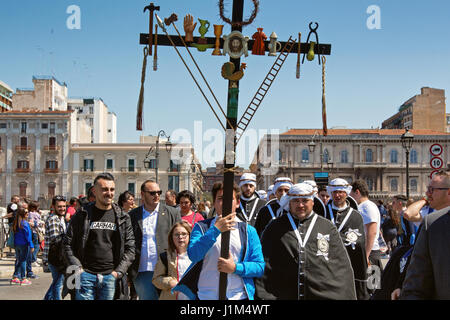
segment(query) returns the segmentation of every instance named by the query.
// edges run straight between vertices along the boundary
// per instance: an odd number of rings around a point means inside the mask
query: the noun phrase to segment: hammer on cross
[[[155,9],[157,11],[161,10],[160,9],[160,6],[154,6],[154,3],[150,3],[150,5],[145,7],[144,10],[144,14],[146,10],[149,10],[149,31],[148,46],[149,44],[148,53],[150,55],[152,55],[153,35],[153,17]]]

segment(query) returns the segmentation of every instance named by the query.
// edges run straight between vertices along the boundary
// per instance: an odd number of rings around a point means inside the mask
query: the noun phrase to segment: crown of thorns
[[[223,21],[233,26],[234,27],[240,27],[251,24],[253,22],[257,15],[259,10],[259,0],[252,0],[254,5],[254,9],[251,15],[248,20],[244,21],[237,22],[233,22],[229,19],[224,16],[224,0],[220,0],[219,2],[220,16]]]

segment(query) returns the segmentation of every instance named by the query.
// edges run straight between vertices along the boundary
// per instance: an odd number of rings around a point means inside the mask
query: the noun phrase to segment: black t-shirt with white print
[[[90,273],[97,274],[110,274],[114,269],[114,250],[113,246],[114,242],[114,237],[117,236],[117,229],[114,212],[112,209],[105,211],[93,206],[89,233],[85,249],[84,265],[83,266],[84,270]]]

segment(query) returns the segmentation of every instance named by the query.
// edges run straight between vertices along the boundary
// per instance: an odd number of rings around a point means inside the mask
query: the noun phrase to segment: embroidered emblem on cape
[[[359,233],[359,229],[353,229],[349,228],[347,232],[345,233],[346,237],[345,242],[346,240],[345,246],[347,246],[351,245],[353,250],[355,250],[355,245],[358,239],[358,237],[362,235],[363,234]]]
[[[329,259],[328,260],[329,245],[329,238],[330,240],[329,234],[325,235],[323,235],[320,233],[318,233],[317,236],[317,244],[318,250],[316,256],[323,256],[327,262]]]

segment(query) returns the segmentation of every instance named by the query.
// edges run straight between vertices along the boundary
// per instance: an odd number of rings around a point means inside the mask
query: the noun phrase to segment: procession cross
[[[223,202],[222,211],[224,217],[236,210],[232,209],[236,151],[236,129],[238,108],[237,105],[238,97],[239,81],[235,81],[229,80],[228,87],[228,93],[226,137],[225,150],[224,157]],[[244,6],[244,0],[233,0],[232,23],[232,31],[237,31],[242,32],[243,12]],[[158,45],[163,46],[173,46],[180,47],[184,46],[182,40],[175,36],[171,39],[166,35],[155,35]],[[229,255],[230,231],[222,233],[221,244],[221,257],[228,259]],[[221,271],[219,283],[219,300],[227,300],[226,294],[227,282],[227,274]],[[309,50],[309,44],[295,42],[291,52],[306,54]],[[320,44],[313,50],[320,55],[331,55],[331,44]],[[144,45],[148,45],[150,35],[141,33],[140,36],[140,44]],[[235,70],[239,70],[240,66],[240,58],[230,58],[230,60],[235,66]],[[214,45],[216,42],[216,37],[205,37],[206,43]],[[248,51],[252,50],[255,40],[248,40]],[[270,51],[266,42],[264,42],[264,51]],[[220,42],[220,48],[224,47],[224,41],[221,37]],[[288,42],[279,41],[283,48]],[[199,37],[194,37],[194,43],[198,42]]]

